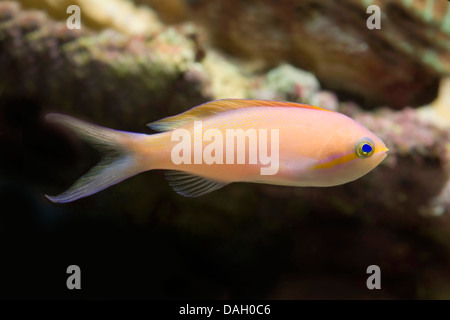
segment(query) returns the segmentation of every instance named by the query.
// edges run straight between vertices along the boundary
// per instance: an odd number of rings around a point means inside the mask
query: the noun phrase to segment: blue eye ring
[[[355,150],[358,157],[366,158],[371,156],[374,152],[375,148],[373,141],[369,138],[366,137],[359,140],[358,141],[355,146]]]

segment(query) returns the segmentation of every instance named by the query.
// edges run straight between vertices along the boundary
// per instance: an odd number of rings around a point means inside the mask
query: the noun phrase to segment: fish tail
[[[93,146],[104,154],[102,160],[74,183],[68,190],[56,196],[51,196],[45,195],[50,201],[58,203],[64,203],[73,201],[91,195],[107,188],[139,173],[146,170],[143,165],[136,147],[145,135],[114,130],[95,125],[61,114],[47,114],[46,120],[65,126],[72,130],[81,138]]]

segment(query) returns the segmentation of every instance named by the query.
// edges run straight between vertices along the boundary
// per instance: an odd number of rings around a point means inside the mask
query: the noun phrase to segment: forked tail
[[[107,188],[139,173],[144,171],[137,154],[131,146],[136,143],[136,139],[145,135],[114,130],[91,124],[65,115],[57,114],[47,114],[46,120],[60,124],[73,130],[79,137],[92,145],[105,154],[100,162],[78,180],[66,191],[56,196],[45,196],[53,202],[62,203],[70,202],[91,195]]]

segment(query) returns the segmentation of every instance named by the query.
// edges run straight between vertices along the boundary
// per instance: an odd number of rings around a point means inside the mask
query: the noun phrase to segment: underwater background
[[[136,298],[169,299],[179,298],[230,299],[450,299],[450,77],[450,2],[443,0],[344,0],[336,1],[288,0],[274,1],[252,0],[25,0],[21,1],[0,1],[0,298]],[[42,194],[60,194],[99,160],[101,155],[67,130],[45,122],[42,117],[49,112],[64,113],[117,130],[151,133],[145,124],[183,111],[204,102],[223,98],[255,98],[308,103],[347,114],[380,136],[390,149],[387,160],[367,175],[346,185],[327,188],[303,188],[237,183],[199,198],[182,198],[171,189],[160,170],[145,172],[92,196],[67,204],[52,204]],[[81,268],[81,290],[67,290],[67,267],[74,264]],[[368,266],[377,264],[381,270],[381,290],[369,290],[366,285]],[[369,29],[366,24],[370,4],[381,8],[381,29]],[[71,14],[66,11],[71,4],[81,7],[81,29],[69,29],[66,23]]]

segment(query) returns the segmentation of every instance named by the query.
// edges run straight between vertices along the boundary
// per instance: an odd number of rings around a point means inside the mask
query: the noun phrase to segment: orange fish
[[[149,124],[150,129],[161,132],[149,135],[114,130],[102,127],[59,114],[48,114],[46,119],[72,129],[80,137],[106,154],[103,160],[77,181],[66,191],[56,196],[46,196],[53,202],[69,202],[91,195],[144,171],[155,169],[169,170],[167,176],[170,184],[178,194],[189,197],[200,196],[234,182],[249,182],[293,186],[334,186],[355,180],[372,170],[386,157],[388,149],[380,138],[350,118],[340,113],[308,105],[278,101],[233,99],[225,99],[205,103],[178,115],[165,118]]]

